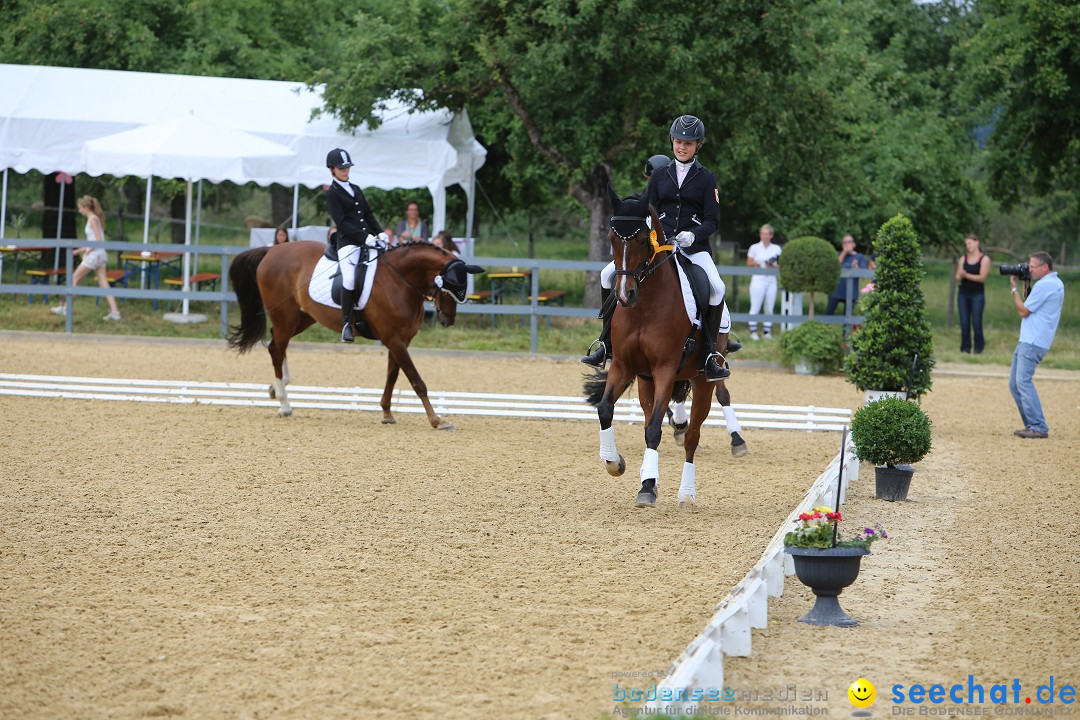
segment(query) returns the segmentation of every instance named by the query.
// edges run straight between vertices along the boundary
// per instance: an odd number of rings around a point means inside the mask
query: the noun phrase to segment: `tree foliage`
[[[932,434],[930,418],[914,403],[897,397],[884,397],[870,403],[856,411],[851,422],[851,432],[858,459],[880,466],[893,466],[918,462],[932,450]]]
[[[787,243],[779,260],[780,276],[781,283],[786,290],[793,292],[810,292],[810,318],[814,313],[814,292],[830,292],[839,282],[841,270],[834,247],[822,238],[808,236],[794,239]]]

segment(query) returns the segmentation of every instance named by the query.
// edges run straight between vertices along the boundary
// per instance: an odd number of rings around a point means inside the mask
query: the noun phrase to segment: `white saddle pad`
[[[340,308],[340,304],[333,301],[331,295],[332,277],[338,270],[338,264],[322,256],[315,267],[309,283],[308,293],[315,302],[332,307]],[[357,309],[363,309],[368,301],[370,296],[378,264],[376,255],[367,261],[367,268],[364,279],[364,284],[355,307]]]
[[[689,281],[680,263],[675,262],[678,273],[684,303],[684,307],[690,321],[695,328],[701,328],[701,322],[696,318],[697,312],[696,304]]]

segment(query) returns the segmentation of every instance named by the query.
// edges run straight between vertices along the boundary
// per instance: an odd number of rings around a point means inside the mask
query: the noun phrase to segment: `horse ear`
[[[466,272],[470,274],[477,274],[486,272],[485,268],[475,265],[466,265],[465,268]]]
[[[608,194],[611,205],[613,212],[618,208],[621,203],[621,200],[615,192],[611,184],[609,182],[608,187]]]
[[[648,205],[648,212],[651,217],[651,229],[656,230],[658,244],[662,245],[666,244],[666,237],[663,226],[655,207],[650,202]]]

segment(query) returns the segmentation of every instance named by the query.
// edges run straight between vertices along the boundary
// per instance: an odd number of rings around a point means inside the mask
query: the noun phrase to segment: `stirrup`
[[[346,321],[344,324],[341,335],[341,341],[345,343],[350,343],[354,342],[355,337],[352,328],[351,322]]]
[[[605,343],[600,340],[596,340],[589,348],[589,353],[581,358],[581,363],[602,369],[608,358],[608,353]],[[594,346],[598,349],[593,350]]]
[[[701,371],[706,376],[706,380],[713,382],[722,381],[728,379],[732,373],[726,366],[726,359],[719,352],[713,352],[707,359]],[[720,373],[713,373],[711,374],[707,372],[708,368],[710,362],[716,363]],[[720,358],[719,362],[716,358]]]

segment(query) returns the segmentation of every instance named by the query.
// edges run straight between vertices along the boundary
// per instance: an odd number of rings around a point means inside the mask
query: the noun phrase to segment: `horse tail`
[[[601,369],[596,369],[592,373],[584,375],[585,380],[584,385],[584,393],[586,401],[594,407],[598,406],[603,396],[607,380],[608,371]]]
[[[237,298],[241,314],[240,324],[232,327],[227,337],[229,347],[243,354],[264,337],[266,329],[266,316],[263,309],[263,303],[256,279],[256,270],[270,248],[266,247],[259,247],[242,252],[233,259],[229,271],[229,279]]]
[[[681,380],[675,382],[671,397],[672,402],[680,403],[685,402],[689,393],[691,386],[690,380]]]

